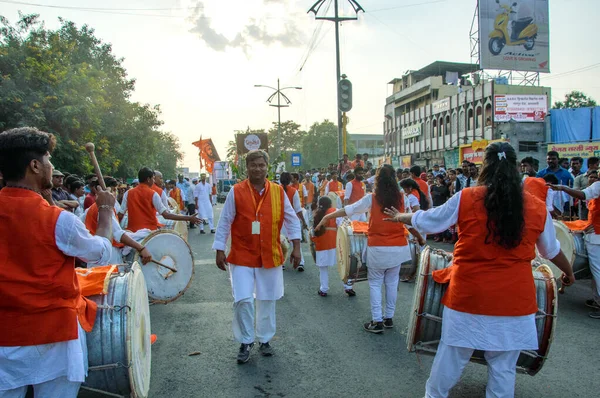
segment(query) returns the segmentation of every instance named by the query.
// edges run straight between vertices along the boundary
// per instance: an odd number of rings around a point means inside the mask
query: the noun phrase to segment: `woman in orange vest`
[[[328,268],[337,265],[336,250],[337,228],[337,223],[335,219],[330,219],[322,228],[314,229],[312,240],[315,244],[316,254],[316,264],[319,269],[320,277],[320,288],[317,293],[322,297],[326,297],[329,289]],[[332,207],[332,202],[326,195],[318,200],[318,207],[316,211],[313,226],[318,226],[325,215],[335,212],[337,209]]]
[[[429,210],[429,203],[426,194],[422,191],[420,187],[416,181],[410,178],[407,178],[400,181],[399,185],[403,190],[408,199],[409,206],[414,213],[418,210]]]
[[[438,233],[457,223],[460,234],[454,250],[453,265],[444,269],[432,272],[436,283],[450,283],[442,300],[444,306],[441,338],[426,388],[426,397],[446,397],[459,379],[474,350],[485,350],[485,358],[490,368],[488,374],[487,397],[514,397],[516,364],[521,350],[538,350],[538,342],[535,316],[537,312],[536,291],[530,262],[535,258],[535,246],[544,258],[549,258],[574,282],[574,277],[569,263],[560,249],[550,215],[541,201],[523,190],[515,151],[507,142],[490,144],[486,149],[482,172],[479,176],[476,187],[463,189],[444,204],[426,212],[420,210],[414,214],[401,214],[393,209],[385,210],[391,220],[410,225],[428,233]]]
[[[325,215],[314,230],[318,230],[331,220],[339,217],[350,216],[354,214],[370,212],[367,246],[367,254],[368,276],[370,291],[371,312],[372,314],[371,321],[364,324],[364,328],[367,332],[376,333],[382,333],[384,328],[392,328],[397,296],[400,268],[401,264],[411,259],[411,253],[403,227],[399,228],[393,224],[383,222],[385,215],[382,209],[398,206],[404,210],[404,200],[398,188],[393,166],[385,164],[377,172],[374,194],[367,195],[354,204]],[[382,310],[382,288],[385,284],[386,294],[385,315]],[[424,245],[424,241],[413,228],[409,228],[410,232],[419,238],[420,243]]]

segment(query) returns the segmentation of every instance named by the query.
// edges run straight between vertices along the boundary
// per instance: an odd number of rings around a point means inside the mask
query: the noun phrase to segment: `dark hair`
[[[407,178],[400,181],[400,185],[405,191],[416,190],[419,194],[419,205],[421,210],[429,210],[429,203],[427,197],[425,193],[421,191],[420,187],[416,181],[410,178]]]
[[[326,196],[324,196],[318,199],[318,205],[316,213],[314,217],[313,228],[315,228],[322,220],[326,213],[332,206],[332,202],[330,198]],[[323,235],[326,231],[324,227],[314,231],[314,235],[318,237],[319,236]]]
[[[456,168],[456,173],[459,174],[463,174],[463,169],[461,168]]]
[[[559,184],[559,181],[557,177],[553,174],[549,173],[550,174],[547,174],[543,177],[542,178],[547,182],[555,185]]]
[[[506,249],[514,249],[521,243],[524,229],[524,208],[522,182],[517,166],[516,152],[512,146],[505,142],[498,142],[488,145],[485,152],[483,167],[478,180],[478,185],[487,187],[484,201],[484,205],[487,212],[487,227],[488,233],[485,239],[486,244],[493,242]],[[498,155],[504,152],[504,156]]]
[[[567,162],[569,162],[569,158],[559,158],[559,163],[562,163],[566,161]]]
[[[550,151],[546,153],[549,158],[550,156],[559,158],[559,156],[558,152],[554,151]]]
[[[362,166],[358,166],[354,168],[354,174],[356,174],[360,172],[364,172],[364,168]]]
[[[348,181],[348,182],[355,179],[355,174],[351,172],[348,172],[346,175],[346,181]]]
[[[150,178],[154,177],[154,171],[148,167],[144,167],[140,169],[138,173],[138,177],[139,183],[144,183]]]
[[[259,149],[257,150],[253,150],[248,152],[246,156],[245,161],[245,162],[247,166],[250,162],[260,158],[263,158],[267,165],[269,164],[269,155],[263,150]]]
[[[282,172],[280,175],[280,183],[282,186],[285,192],[287,193],[287,187],[291,182],[291,174],[288,172]]]
[[[393,165],[385,164],[378,169],[375,180],[374,198],[381,207],[383,209],[394,207],[399,208],[398,206],[402,206],[403,202],[398,186]]]
[[[118,182],[115,178],[111,177],[106,177],[104,178],[105,182],[105,186],[108,188],[109,187],[116,187],[118,186]]]
[[[52,134],[41,131],[35,128],[27,127],[22,127],[5,131],[0,134],[0,171],[5,181],[16,181],[25,178],[27,168],[31,161],[35,159],[41,162],[46,153],[52,153],[56,145],[56,137]]]
[[[433,178],[435,178],[439,179],[443,182],[445,182],[445,175],[440,173],[441,174],[439,174]]]
[[[582,164],[583,162],[583,158],[578,156],[574,156],[576,157],[572,157],[570,161],[573,162],[573,161],[577,161]]]
[[[293,172],[289,174],[291,175],[291,177],[297,180],[301,180],[300,179],[299,173]]]
[[[410,171],[410,173],[416,176],[420,176],[420,175],[422,171],[421,167],[417,165],[415,165],[411,167],[409,171]]]
[[[74,193],[76,190],[85,186],[84,182],[80,180],[75,180],[71,182],[67,187],[70,193]]]
[[[596,164],[600,163],[600,158],[596,157],[589,157],[587,163],[589,168],[590,165],[598,165]]]
[[[536,165],[534,160],[533,157],[526,157],[522,159],[520,163],[523,164],[528,164],[532,166]]]

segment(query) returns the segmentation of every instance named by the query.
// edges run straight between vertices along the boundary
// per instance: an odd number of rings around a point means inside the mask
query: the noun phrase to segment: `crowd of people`
[[[203,174],[199,180],[165,180],[160,172],[143,166],[132,184],[105,176],[106,191],[96,175],[80,177],[55,170],[49,160],[57,139],[52,135],[29,127],[0,132],[0,250],[4,263],[0,265],[0,316],[12,327],[0,329],[0,396],[24,396],[28,384],[41,396],[75,397],[87,371],[86,333],[93,328],[96,305],[81,295],[74,273],[76,259],[90,266],[110,264],[117,245],[127,245],[139,252],[144,264],[153,259],[134,234],[161,228],[160,218],[189,223],[189,227],[209,225],[218,268],[229,273],[233,297],[233,335],[240,344],[236,360],[246,364],[257,339],[262,356],[274,355],[272,341],[276,332],[276,301],[284,296],[283,266],[288,259],[297,271],[305,270],[301,246],[304,230],[311,230],[320,277],[319,296],[328,297],[328,269],[336,264],[336,229],[342,218],[365,223],[371,314],[363,329],[376,335],[393,326],[401,263],[410,260],[409,239],[424,245],[428,234],[439,240],[457,240],[452,267],[434,273],[435,281],[450,284],[444,299],[442,337],[426,388],[426,397],[447,397],[474,350],[483,350],[489,367],[488,395],[508,397],[514,395],[515,369],[520,350],[537,349],[539,343],[535,324],[536,294],[530,265],[537,253],[560,267],[564,284],[575,283],[575,275],[557,240],[552,217],[574,205],[563,199],[563,194],[586,203],[588,221],[584,226],[589,259],[595,283],[593,297],[584,304],[596,310],[589,315],[600,320],[600,209],[600,186],[597,182],[598,158],[588,158],[588,172],[581,174],[581,159],[571,159],[570,171],[563,169],[555,152],[547,153],[548,168],[536,172],[535,163],[527,157],[518,164],[515,151],[507,142],[488,145],[481,169],[466,161],[459,168],[447,170],[437,164],[429,171],[418,166],[396,170],[388,164],[375,168],[362,154],[349,161],[346,155],[338,165],[302,173],[283,173],[268,180],[269,155],[259,149],[246,155],[247,179],[238,182],[228,193],[217,227],[213,221],[214,187]],[[342,287],[349,297],[357,295],[351,284]],[[291,253],[286,253],[281,236],[292,244]],[[119,226],[127,214],[127,231]]]

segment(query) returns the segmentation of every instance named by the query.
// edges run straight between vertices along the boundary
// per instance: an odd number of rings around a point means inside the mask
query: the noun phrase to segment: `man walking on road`
[[[207,220],[211,231],[211,233],[215,233],[214,225],[213,220],[213,209],[211,197],[212,192],[212,188],[211,184],[206,181],[206,174],[202,173],[201,176],[201,180],[196,186],[194,190],[194,196],[197,210],[199,214],[199,218]],[[200,233],[204,235],[204,223],[200,227]]]
[[[261,150],[248,152],[246,159],[248,179],[234,185],[229,192],[222,211],[213,247],[216,252],[216,263],[218,268],[225,271],[228,265],[234,300],[233,331],[235,339],[241,343],[237,357],[238,364],[247,363],[256,338],[260,344],[259,350],[263,356],[270,356],[274,353],[270,343],[276,332],[276,318],[275,305],[277,300],[283,297],[284,289],[282,266],[285,260],[280,243],[280,232],[284,223],[289,238],[293,244],[291,259],[296,269],[300,262],[300,244],[301,232],[299,220],[281,186],[266,180],[269,158],[267,153]],[[229,256],[225,256],[226,241],[231,234],[231,250]]]

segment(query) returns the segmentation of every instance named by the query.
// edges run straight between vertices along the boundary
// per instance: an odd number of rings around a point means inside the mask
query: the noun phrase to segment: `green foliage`
[[[160,108],[129,101],[136,81],[129,79],[120,59],[113,55],[111,45],[103,42],[94,36],[94,30],[85,25],[79,29],[74,23],[60,19],[61,27],[55,31],[46,29],[38,19],[38,15],[22,15],[14,27],[4,17],[0,17],[0,131],[21,126],[32,126],[57,135],[59,144],[53,156],[54,166],[60,170],[83,175],[93,171],[83,145],[90,141],[96,143],[96,155],[104,174],[120,177],[134,177],[140,167],[147,166],[161,170],[167,177],[176,175],[177,162],[182,159],[178,140],[173,134],[161,131]]]
[[[572,108],[593,107],[597,106],[597,102],[590,97],[580,91],[575,90],[565,95],[565,100],[555,102],[554,107],[556,109]]]
[[[303,155],[303,165],[302,169],[307,169],[327,167],[329,163],[338,163],[338,133],[336,124],[326,119],[320,123],[314,123],[309,130],[304,136],[301,142],[301,151]],[[352,160],[356,150],[353,143],[347,142],[347,152]]]

